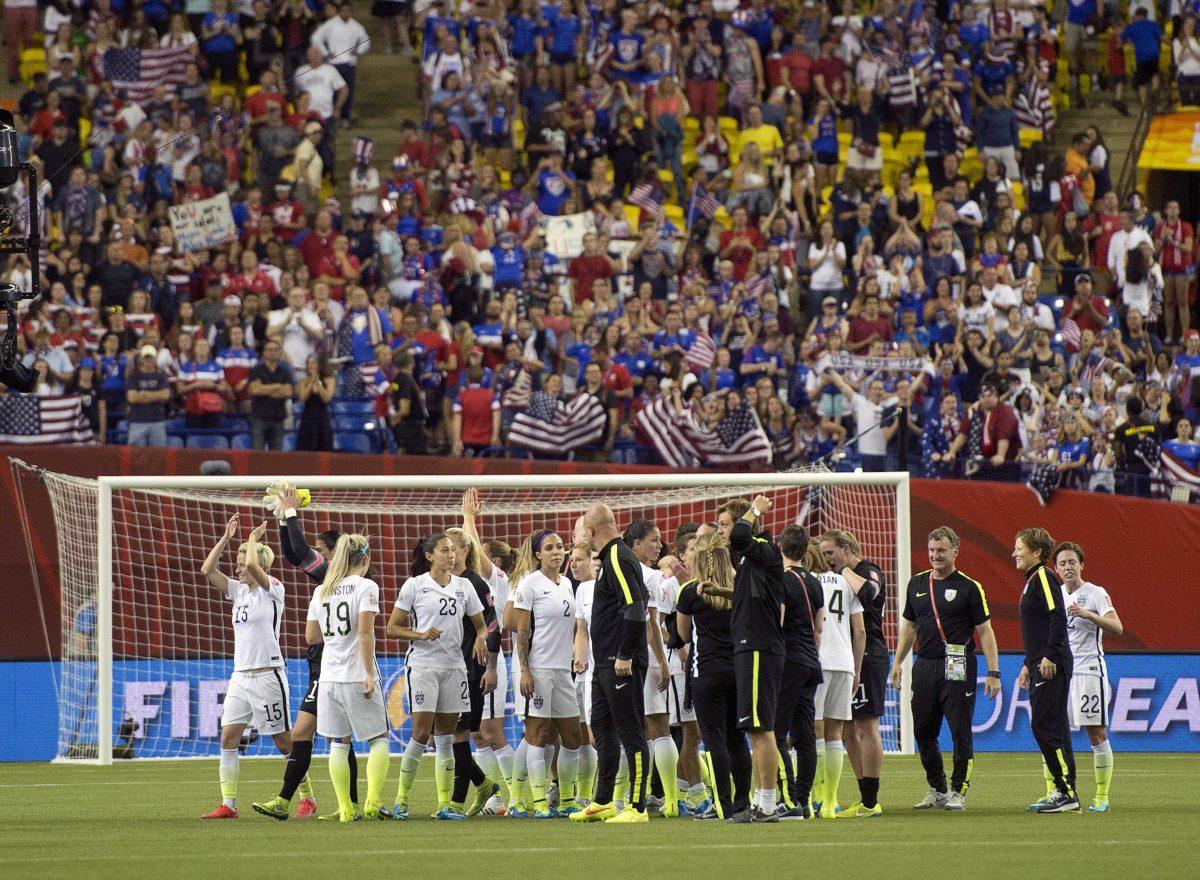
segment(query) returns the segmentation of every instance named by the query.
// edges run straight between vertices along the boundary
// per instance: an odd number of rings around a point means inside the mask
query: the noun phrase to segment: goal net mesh
[[[114,489],[112,495],[112,718],[114,751],[121,757],[152,758],[211,757],[218,749],[221,704],[232,665],[233,639],[229,603],[200,575],[201,564],[233,513],[240,514],[242,540],[253,526],[270,518],[261,502],[266,480],[258,489]],[[714,521],[716,508],[726,500],[768,493],[775,503],[765,522],[772,534],[797,521],[817,535],[830,528],[850,529],[862,544],[864,555],[881,566],[888,580],[885,634],[893,650],[897,635],[896,489],[889,485],[754,486],[752,478],[738,487],[625,489],[546,487],[532,477],[523,488],[479,489],[485,506],[479,521],[480,538],[517,545],[535,529],[554,528],[569,536],[579,515],[600,500],[614,508],[620,528],[643,516],[660,526],[666,552],[674,552],[674,535],[682,524]],[[422,489],[362,488],[312,490],[312,503],[299,513],[309,543],[320,530],[334,529],[368,535],[382,596],[378,652],[394,739],[406,743],[409,729],[402,656],[408,645],[384,636],[382,623],[409,572],[414,542],[432,533],[461,523],[460,501],[469,480],[430,479],[440,485]],[[62,646],[58,758],[96,758],[97,716],[98,483],[91,480],[45,472],[56,523],[60,564]],[[303,621],[314,584],[284,559],[274,521],[265,538],[277,555],[270,572],[284,583],[288,596],[281,631],[294,714],[307,686]],[[889,688],[886,715],[880,722],[886,750],[899,751],[899,693]],[[243,743],[248,755],[272,753],[273,744],[249,731]],[[218,563],[221,571],[233,575],[237,540]],[[509,739],[519,736],[508,682]],[[288,479],[303,489],[303,476]]]

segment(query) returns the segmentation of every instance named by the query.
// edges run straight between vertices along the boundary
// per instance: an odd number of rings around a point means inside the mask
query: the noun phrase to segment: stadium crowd
[[[1196,238],[1178,203],[1118,198],[1102,131],[1057,132],[1058,109],[1105,99],[1124,111],[1126,78],[1145,100],[1192,100],[1200,73],[1196,5],[1062,3],[1063,21],[1038,2],[821,4],[712,1],[665,3],[375,2],[366,27],[349,3],[95,0],[89,4],[6,2],[9,80],[28,79],[17,109],[21,153],[43,171],[43,296],[24,313],[20,345],[42,395],[81,394],[98,442],[527,455],[508,441],[513,421],[532,410],[552,437],[572,411],[564,403],[588,394],[607,414],[602,430],[572,455],[625,462],[654,460],[641,412],[658,403],[730,446],[744,430],[764,432],[774,468],[813,463],[1027,481],[1043,501],[1057,484],[1148,494],[1162,449],[1195,470],[1200,347],[1194,311]],[[353,125],[359,56],[388,51],[390,69],[419,72],[419,96],[381,173],[370,138],[337,139]],[[182,250],[168,208],[229,193],[235,240],[206,250]],[[4,277],[29,288],[29,261],[11,256]],[[26,194],[19,183],[6,194],[27,223]],[[163,78],[146,82],[151,63],[167,64]]]

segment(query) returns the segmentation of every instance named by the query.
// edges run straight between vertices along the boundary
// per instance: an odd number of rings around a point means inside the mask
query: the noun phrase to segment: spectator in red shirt
[[[835,55],[837,41],[831,37],[821,43],[820,56],[812,63],[813,86],[818,96],[826,98],[834,105],[844,105],[850,85],[847,66],[844,61]]]
[[[263,70],[259,78],[259,90],[245,100],[243,104],[243,110],[248,113],[252,124],[256,126],[266,121],[268,108],[272,105],[279,106],[281,113],[285,111],[287,106],[286,97],[278,90],[276,74],[273,69]]]
[[[583,252],[571,261],[567,273],[572,285],[572,298],[576,304],[592,300],[592,282],[598,278],[612,278],[614,271],[612,261],[604,254],[599,251],[597,234],[593,233],[586,233],[583,238]]]
[[[1017,415],[1011,406],[1001,401],[997,387],[989,384],[981,387],[978,402],[971,407],[960,425],[958,433],[950,445],[947,455],[952,459],[965,447],[968,460],[965,469],[966,476],[971,476],[976,468],[983,466],[992,469],[1000,468],[1016,459],[1021,449],[1021,442]],[[994,479],[999,475],[993,473],[988,476]]]
[[[1118,197],[1114,191],[1110,191],[1100,199],[1096,210],[1086,220],[1083,227],[1085,235],[1093,244],[1093,265],[1097,274],[1097,285],[1100,290],[1107,291],[1111,279],[1107,270],[1109,245],[1114,234],[1122,228]]]
[[[462,455],[468,450],[476,455],[489,446],[498,446],[500,442],[500,403],[491,389],[483,385],[484,373],[482,366],[476,364],[466,368],[467,383],[458,393],[453,403],[451,425],[451,443],[453,455]]]
[[[331,265],[334,257],[334,241],[336,234],[333,228],[331,211],[322,207],[316,213],[313,227],[303,238],[299,244],[298,248],[312,277],[316,278],[325,273],[324,269]]]
[[[1110,317],[1109,307],[1103,296],[1094,295],[1091,275],[1084,273],[1076,277],[1074,297],[1064,310],[1064,317],[1073,320],[1081,332],[1091,329],[1097,336],[1108,325]],[[1078,344],[1069,339],[1066,347],[1069,352],[1078,351]]]
[[[1193,264],[1194,231],[1192,225],[1180,218],[1180,204],[1176,199],[1166,202],[1162,219],[1154,231],[1153,240],[1160,253],[1160,263],[1164,278],[1163,307],[1166,338],[1171,339],[1175,337],[1177,315],[1180,337],[1184,337],[1190,324],[1188,297],[1189,279],[1188,273]]]
[[[877,339],[891,344],[893,337],[893,328],[891,322],[880,314],[878,296],[870,295],[866,297],[862,313],[850,321],[849,334],[846,345],[851,352],[858,352],[869,347]]]
[[[292,197],[290,184],[281,182],[275,185],[275,201],[268,206],[267,211],[272,220],[276,234],[286,244],[290,244],[300,229],[304,227],[306,219],[303,205]]]
[[[746,208],[738,207],[731,214],[731,228],[722,232],[720,239],[719,259],[729,259],[734,265],[734,278],[739,281],[743,280],[749,265],[756,251],[764,246],[761,233],[749,225],[749,214]]]
[[[261,267],[255,251],[248,249],[241,253],[241,271],[226,278],[224,282],[225,290],[229,293],[241,296],[247,291],[263,294],[272,299],[278,296],[278,290],[271,274]]]
[[[604,344],[599,344],[593,348],[593,361],[599,365],[601,370],[601,381],[614,399],[624,408],[633,396],[633,384],[632,377],[627,368],[612,360],[612,352]]]

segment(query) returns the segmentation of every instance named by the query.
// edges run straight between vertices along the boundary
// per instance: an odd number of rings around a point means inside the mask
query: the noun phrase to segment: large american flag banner
[[[1168,448],[1161,448],[1159,462],[1159,475],[1165,484],[1163,488],[1168,491],[1163,493],[1172,496],[1178,491],[1182,500],[1186,500],[1190,497],[1200,497],[1200,474],[1185,462],[1171,453]]]
[[[772,448],[768,438],[752,408],[744,403],[724,417],[713,430],[696,425],[689,406],[676,413],[669,399],[664,397],[650,404],[635,416],[633,425],[641,439],[655,450],[660,460],[668,466],[675,468],[716,467],[728,469],[767,469],[772,463]]]
[[[112,82],[115,90],[134,102],[152,98],[156,86],[166,85],[168,96],[173,95],[176,87],[183,83],[185,69],[192,56],[184,49],[179,47],[148,49],[127,47],[107,49],[103,57],[103,76]]]
[[[538,455],[556,457],[599,444],[607,426],[608,414],[599,399],[583,390],[567,403],[561,402],[545,392],[532,392],[529,406],[515,417],[508,439],[510,445],[528,449]]]
[[[45,397],[26,394],[10,393],[0,398],[0,444],[26,445],[88,443],[93,442],[95,438],[89,422],[83,412],[80,397],[76,395]]]

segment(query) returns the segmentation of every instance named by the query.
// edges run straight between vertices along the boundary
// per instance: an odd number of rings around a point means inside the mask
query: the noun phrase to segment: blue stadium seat
[[[168,433],[186,434],[187,430],[186,419],[182,417],[170,419],[167,427]]]
[[[365,430],[372,431],[376,428],[373,413],[364,415],[360,414],[344,415],[335,416],[333,420],[333,427],[336,432],[361,432]]]
[[[188,434],[186,440],[186,447],[193,449],[203,449],[220,450],[229,448],[229,441],[227,437],[222,434],[205,433],[193,432]]]
[[[375,400],[371,398],[350,398],[346,399],[335,399],[331,405],[333,416],[364,416],[369,419],[374,417],[375,409]]]
[[[245,433],[249,431],[249,424],[247,416],[235,415],[226,415],[223,420],[222,430],[230,434],[239,433]]]
[[[252,449],[252,438],[250,434],[245,432],[233,434],[230,438],[230,448],[237,450],[247,450]]]
[[[170,434],[167,439],[167,448],[185,448],[185,443],[184,439],[182,436],[175,434]]]
[[[283,444],[283,451],[296,451],[296,431],[289,431],[284,433]]]
[[[335,432],[334,437],[334,449],[339,452],[360,453],[372,453],[372,445],[371,440],[365,433]]]

